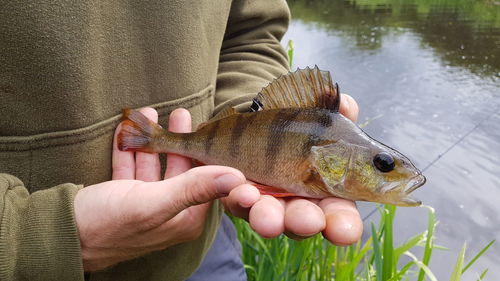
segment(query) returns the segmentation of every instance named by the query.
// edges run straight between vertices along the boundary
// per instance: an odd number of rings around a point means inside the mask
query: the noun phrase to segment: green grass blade
[[[385,226],[383,245],[383,275],[382,279],[387,280],[392,277],[394,270],[395,266],[393,254],[394,249],[393,244],[393,224],[396,207],[393,205],[386,205],[384,210],[385,222],[384,226]]]
[[[433,237],[435,225],[436,225],[435,220],[435,212],[433,208],[429,206],[422,206],[429,209],[428,220],[428,226],[426,238],[426,243],[424,251],[424,254],[422,262],[426,267],[428,267],[430,260],[433,248]],[[422,266],[418,276],[418,281],[422,281],[424,277],[424,271]]]
[[[488,271],[488,269],[487,269],[484,271],[483,272],[480,276],[478,280],[479,281],[483,280]]]
[[[294,49],[294,45],[292,40],[289,40],[287,46],[287,54],[289,62],[289,67],[291,68],[293,64],[293,57]]]
[[[269,260],[271,260],[273,259],[271,254],[268,248],[265,243],[263,238],[261,237],[256,233],[252,231],[251,232],[252,240],[258,243],[259,249],[260,250],[262,250]]]
[[[449,248],[444,246],[433,244],[433,249],[448,251],[450,250]]]
[[[247,274],[249,280],[254,280],[256,277],[257,273],[255,267],[248,265],[247,266],[245,263],[244,268]]]
[[[404,275],[405,277],[406,272],[416,263],[413,261],[410,262],[406,264],[406,265],[402,267],[402,269],[398,272],[390,279],[387,281],[396,281],[401,280]]]
[[[376,280],[378,281],[382,281],[383,273],[383,268],[382,259],[379,240],[378,241],[378,236],[373,223],[371,223],[372,238],[373,244],[373,250],[375,266]]]
[[[494,244],[495,240],[492,240],[489,244],[484,247],[471,261],[464,267],[461,273],[462,274],[481,256]]]
[[[412,258],[415,263],[421,270],[421,272],[424,272],[424,277],[425,275],[432,281],[437,281],[437,279],[430,269],[429,268],[429,267],[422,262],[418,260],[419,259],[410,252],[405,252],[405,255],[410,256],[408,257]]]
[[[360,242],[348,247],[338,247],[330,244],[320,235],[299,242],[288,238],[283,235],[273,239],[265,239],[254,232],[244,220],[234,219],[235,225],[238,231],[238,236],[243,248],[242,256],[249,281],[265,281],[269,280],[278,281],[300,280],[353,281],[390,281],[413,280],[417,273],[420,280],[438,281],[429,268],[430,252],[440,246],[434,244],[434,230],[437,225],[432,208],[429,212],[428,230],[412,237],[403,244],[397,247],[393,244],[395,209],[387,206],[379,209],[381,213],[380,226],[378,230],[372,221],[371,226],[371,235],[364,244]],[[453,281],[460,280],[462,274],[490,249],[495,241],[491,241],[465,265],[464,258],[466,249],[464,248],[458,257],[451,280]],[[425,247],[422,260],[418,259],[409,251],[414,247]],[[398,262],[403,254],[412,258],[403,265],[398,266]],[[481,275],[477,276],[478,280],[482,280],[489,270],[485,270]]]
[[[450,281],[459,281],[461,277],[463,262],[464,262],[466,247],[466,243],[464,243],[464,245],[461,250],[457,258],[457,260],[453,271],[451,276]]]
[[[323,268],[322,272],[324,272],[324,279],[319,279],[322,280],[331,280],[332,278],[332,272],[331,268],[334,263],[335,259],[335,253],[337,249],[337,246],[327,243],[326,255],[325,264]]]
[[[363,269],[364,269],[365,276],[364,276],[366,281],[370,281],[372,280],[371,276],[372,277],[370,270],[370,265],[369,258],[370,257],[366,256],[364,258],[364,265]],[[339,280],[341,279],[337,279],[335,280]]]
[[[368,252],[371,248],[372,240],[373,238],[371,237],[367,239],[367,240],[361,249],[356,251],[357,252],[354,256],[349,264],[350,270],[354,273],[356,268],[363,258],[364,257],[366,256]]]
[[[394,250],[394,256],[396,261],[400,259],[398,258],[405,252],[409,250],[420,243],[420,242],[424,241],[425,232],[423,232],[412,237],[408,240],[402,245],[398,247]]]

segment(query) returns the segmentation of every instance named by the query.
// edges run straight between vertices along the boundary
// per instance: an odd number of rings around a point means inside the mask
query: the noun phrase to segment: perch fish
[[[297,70],[275,79],[255,97],[249,112],[240,113],[229,107],[191,133],[174,133],[166,131],[136,110],[124,110],[124,122],[118,137],[118,145],[120,150],[178,154],[192,158],[202,163],[229,166],[241,170],[249,180],[256,182],[262,193],[278,197],[299,196],[310,198],[321,198],[332,196],[353,200],[359,200],[406,206],[417,206],[422,203],[408,195],[426,182],[425,178],[409,159],[397,151],[375,140],[362,131],[358,126],[338,112],[341,98],[337,83],[333,84],[330,74],[315,67]]]

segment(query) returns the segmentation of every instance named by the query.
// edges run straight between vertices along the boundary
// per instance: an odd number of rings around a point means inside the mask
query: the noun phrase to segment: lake
[[[283,41],[284,46],[292,39],[294,47],[293,68],[318,65],[322,70],[330,70],[334,80],[339,83],[341,91],[353,95],[360,107],[359,123],[369,121],[364,130],[370,135],[405,154],[423,171],[427,178],[427,184],[414,192],[414,196],[435,209],[439,222],[436,232],[436,244],[447,247],[448,251],[434,250],[430,268],[440,280],[449,280],[457,256],[465,241],[468,245],[466,263],[491,240],[500,238],[500,1],[400,1],[380,0],[375,1],[289,1],[293,19],[289,31]],[[402,208],[397,211],[394,233],[397,244],[427,228],[427,208]],[[475,280],[488,267],[487,280],[498,280],[500,273],[500,240],[465,274],[463,280]],[[378,213],[373,211],[376,205],[372,203],[358,203],[359,208],[365,219],[365,230],[369,230],[369,221],[377,220]]]

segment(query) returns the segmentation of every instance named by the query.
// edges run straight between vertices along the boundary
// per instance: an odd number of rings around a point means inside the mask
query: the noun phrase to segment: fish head
[[[422,202],[410,197],[410,193],[425,183],[426,179],[422,174],[411,162],[408,158],[395,150],[366,136],[366,142],[350,142],[342,140],[323,146],[312,147],[313,165],[325,184],[328,192],[335,196],[353,200],[361,200],[401,206],[418,206]]]

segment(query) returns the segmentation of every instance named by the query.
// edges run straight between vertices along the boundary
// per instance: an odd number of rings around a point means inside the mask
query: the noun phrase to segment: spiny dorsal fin
[[[304,69],[299,69],[294,72],[290,72],[274,80],[260,92],[253,101],[261,104],[264,110],[282,108],[309,108],[313,107],[322,108],[326,108],[337,112],[340,104],[340,94],[338,88],[338,84],[333,84],[329,71],[322,71],[316,66],[312,69],[308,67]]]

